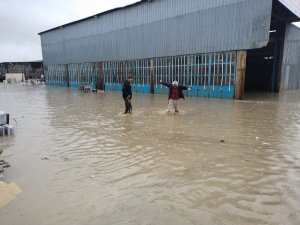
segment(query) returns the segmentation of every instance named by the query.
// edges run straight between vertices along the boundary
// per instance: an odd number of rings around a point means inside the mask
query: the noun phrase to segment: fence
[[[138,60],[134,60],[117,62],[104,62],[45,66],[46,81],[48,85],[63,86],[77,86],[83,83],[96,83],[102,78],[106,89],[104,90],[121,91],[123,83],[130,73],[134,78],[132,88],[134,92],[145,93],[150,93],[151,84],[154,88],[154,93],[163,94],[167,93],[169,89],[159,84],[160,80],[170,83],[176,79],[180,84],[192,87],[191,91],[187,92],[187,96],[194,96],[216,98],[234,98],[234,93],[236,77],[237,53],[234,51],[230,52],[226,52],[190,55]],[[151,83],[151,65],[153,72],[153,83]]]

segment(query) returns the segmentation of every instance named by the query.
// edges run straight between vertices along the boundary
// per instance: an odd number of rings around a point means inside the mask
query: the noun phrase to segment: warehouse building
[[[214,98],[243,99],[245,90],[257,90],[274,92],[300,88],[300,29],[291,24],[300,20],[300,2],[296,0],[196,0],[143,0],[133,4],[101,13],[39,33],[41,40],[46,81],[48,85],[73,87],[85,83],[96,83],[99,89],[120,91],[124,81],[129,74],[135,77],[133,87],[134,92],[151,93],[166,93],[167,89],[158,83],[161,79],[167,82],[177,80],[181,83],[193,87],[187,95]]]

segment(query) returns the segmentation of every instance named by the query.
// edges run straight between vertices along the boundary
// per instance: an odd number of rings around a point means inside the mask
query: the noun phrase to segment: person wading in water
[[[132,97],[131,84],[133,80],[133,76],[131,75],[130,74],[125,82],[124,82],[122,90],[122,96],[124,100],[125,104],[125,112],[122,114],[127,114],[127,113],[131,114],[132,112],[132,108],[131,101]]]
[[[168,113],[174,112],[175,109],[175,113],[179,113],[179,111],[177,107],[178,105],[178,100],[181,98],[185,99],[184,98],[183,90],[189,90],[191,89],[186,86],[178,85],[178,83],[177,81],[173,81],[172,84],[166,83],[161,80],[160,79],[160,83],[163,85],[168,87],[169,88],[169,92],[168,99],[169,99],[168,104]]]

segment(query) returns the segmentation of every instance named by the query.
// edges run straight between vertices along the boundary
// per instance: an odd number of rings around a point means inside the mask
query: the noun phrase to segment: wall
[[[281,79],[281,84],[280,91],[296,89],[300,89],[300,28],[297,27],[291,24],[287,25],[285,40],[282,66]]]

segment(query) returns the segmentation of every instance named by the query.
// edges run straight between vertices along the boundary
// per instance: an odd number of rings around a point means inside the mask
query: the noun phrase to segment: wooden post
[[[246,69],[246,63],[247,51],[238,51],[237,54],[237,61],[236,74],[235,93],[235,99],[238,100],[243,100],[244,98],[245,77]]]
[[[154,94],[154,59],[151,59],[150,62],[150,93],[153,94]]]
[[[66,77],[67,87],[70,87],[70,80],[68,68],[68,64],[65,65],[65,69]]]
[[[105,91],[104,90],[104,86],[103,71],[103,63],[101,62],[99,62],[99,81],[98,81],[96,86],[98,87],[95,87],[99,90]]]

